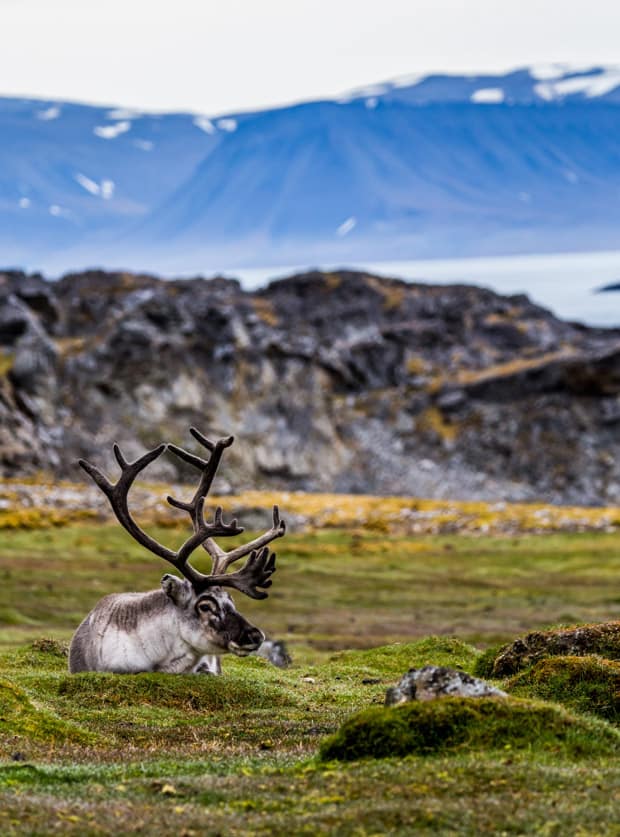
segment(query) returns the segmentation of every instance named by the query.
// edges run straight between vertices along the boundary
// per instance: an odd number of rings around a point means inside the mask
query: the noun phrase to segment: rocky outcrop
[[[129,458],[163,439],[184,444],[188,425],[195,424],[209,434],[237,435],[219,491],[267,487],[478,499],[540,500],[569,503],[618,503],[620,493],[620,333],[561,322],[523,296],[504,297],[472,286],[428,286],[351,272],[309,273],[274,282],[257,292],[244,292],[237,281],[225,278],[163,281],[147,275],[92,272],[66,276],[57,282],[17,272],[0,273],[0,471],[7,476],[44,470],[77,479],[76,458],[86,456],[113,468],[109,455],[112,441],[119,441]],[[184,479],[183,464],[162,458],[152,475],[157,478]]]

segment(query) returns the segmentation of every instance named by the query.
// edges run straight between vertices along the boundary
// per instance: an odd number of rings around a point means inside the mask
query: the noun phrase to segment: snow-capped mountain
[[[615,248],[620,240],[620,68],[576,68],[554,65],[519,70],[504,75],[411,77],[356,90],[333,101],[318,101],[257,112],[210,117],[192,114],[155,115],[110,108],[30,100],[0,99],[0,263],[57,271],[89,265],[116,266],[185,272],[253,265],[289,264]]]

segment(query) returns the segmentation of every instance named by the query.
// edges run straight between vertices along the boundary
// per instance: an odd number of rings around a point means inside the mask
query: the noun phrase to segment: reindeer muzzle
[[[229,641],[228,646],[228,650],[235,655],[242,657],[246,656],[258,650],[265,638],[263,632],[256,628],[254,628],[246,632],[242,642]]]

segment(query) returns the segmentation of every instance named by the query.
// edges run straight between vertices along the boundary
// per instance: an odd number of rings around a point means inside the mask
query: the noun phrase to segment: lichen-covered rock
[[[416,700],[421,701],[426,701],[444,697],[469,697],[473,698],[496,697],[507,697],[506,692],[464,672],[447,667],[428,665],[418,669],[410,669],[401,679],[397,686],[389,688],[386,693],[385,705],[390,706]]]
[[[530,666],[545,657],[597,655],[612,660],[620,660],[620,622],[612,622],[577,626],[572,628],[533,632],[516,640],[500,649],[492,666],[492,676],[500,678],[512,675]]]

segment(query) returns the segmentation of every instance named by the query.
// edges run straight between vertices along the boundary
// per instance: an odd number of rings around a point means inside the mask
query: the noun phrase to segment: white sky
[[[138,107],[153,110],[185,110],[216,113],[335,95],[349,89],[401,75],[433,71],[469,72],[503,70],[528,64],[566,61],[581,64],[620,63],[620,1],[611,0],[379,0],[171,0],[0,0],[0,94],[67,99]]]

